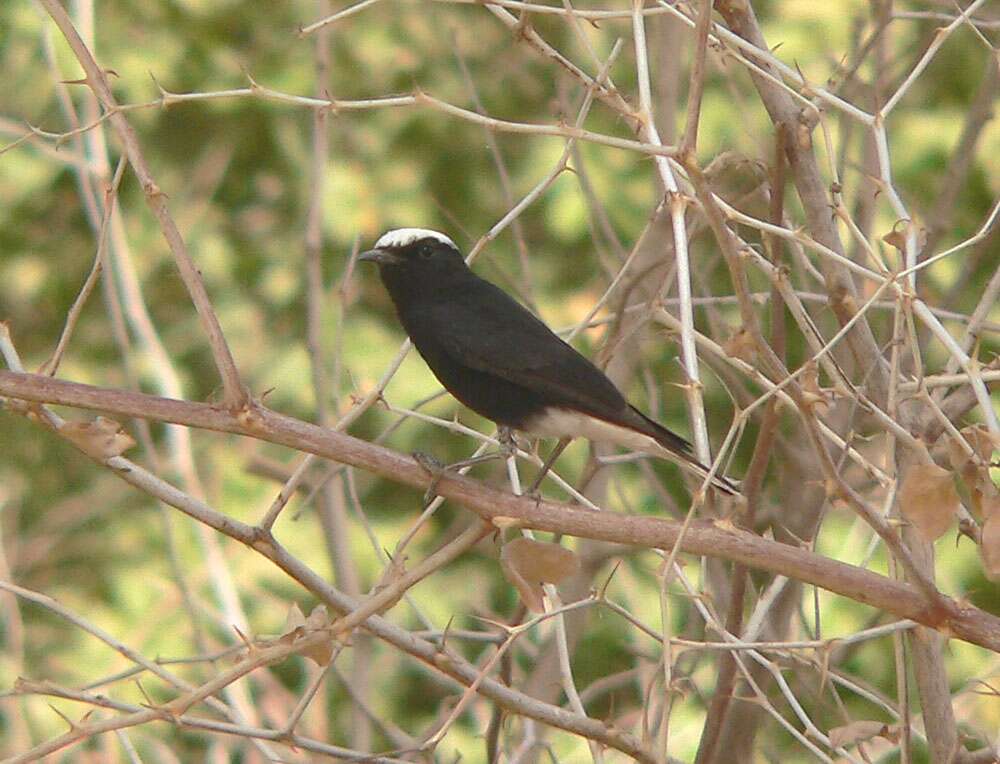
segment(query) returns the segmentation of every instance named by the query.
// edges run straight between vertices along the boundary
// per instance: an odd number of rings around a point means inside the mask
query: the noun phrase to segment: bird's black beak
[[[379,249],[377,248],[363,252],[359,256],[359,261],[373,262],[380,265],[387,265],[397,263],[401,261],[401,257],[386,249]]]

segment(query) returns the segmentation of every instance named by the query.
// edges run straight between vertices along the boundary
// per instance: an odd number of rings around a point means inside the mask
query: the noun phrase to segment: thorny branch
[[[475,56],[459,49],[457,60],[474,109],[437,87],[342,99],[331,95],[333,31],[389,11],[379,0],[363,0],[335,11],[323,0],[299,33],[315,50],[316,85],[308,96],[261,84],[179,93],[161,87],[152,101],[121,103],[95,53],[91,3],[83,1],[72,20],[58,0],[38,0],[65,39],[93,96],[79,118],[65,83],[57,89],[68,130],[52,131],[0,116],[1,158],[28,150],[77,173],[97,253],[41,375],[24,374],[5,325],[0,340],[9,371],[0,371],[0,403],[68,439],[70,432],[51,404],[134,418],[143,458],[82,450],[131,486],[196,520],[222,613],[208,622],[246,626],[237,588],[214,534],[245,544],[332,610],[333,621],[276,644],[247,635],[247,652],[233,665],[204,657],[198,680],[182,677],[46,595],[3,581],[0,588],[19,598],[2,613],[20,634],[20,602],[42,605],[103,642],[130,665],[107,683],[142,674],[170,688],[171,700],[140,704],[55,682],[18,681],[15,692],[78,701],[98,711],[31,748],[26,725],[17,725],[14,761],[28,761],[113,730],[130,759],[139,757],[131,737],[155,721],[250,742],[269,760],[278,745],[348,760],[405,761],[435,750],[465,717],[485,731],[489,756],[528,761],[546,746],[550,726],[586,740],[596,762],[608,747],[638,761],[664,761],[677,752],[675,704],[696,701],[701,661],[718,660],[697,761],[748,760],[765,715],[817,761],[864,761],[896,749],[906,762],[919,742],[936,762],[993,761],[995,740],[965,751],[958,698],[948,691],[947,639],[959,639],[993,652],[979,676],[985,683],[1000,651],[1000,619],[969,603],[900,507],[901,488],[911,471],[933,461],[950,469],[947,441],[973,453],[959,419],[971,414],[1000,439],[992,390],[1000,376],[987,344],[995,340],[999,269],[963,313],[951,300],[991,258],[1000,207],[994,198],[970,230],[951,236],[997,90],[996,21],[986,0],[933,12],[901,11],[879,0],[854,31],[856,50],[815,83],[765,35],[752,2],[633,2],[600,8],[506,0],[441,0],[425,14],[476,13],[566,94],[583,93],[576,119],[494,111],[478,85]],[[746,512],[696,502],[684,521],[600,508],[632,505],[637,483],[601,468],[632,457],[599,457],[578,486],[557,471],[549,479],[572,503],[519,496],[516,459],[507,464],[513,492],[450,473],[434,486],[437,496],[389,549],[368,517],[356,469],[420,490],[430,479],[414,460],[380,444],[404,422],[418,422],[486,448],[491,440],[461,423],[382,399],[410,347],[405,342],[374,387],[343,409],[339,401],[352,370],[345,349],[358,240],[339,275],[331,311],[322,254],[331,157],[354,114],[417,109],[440,124],[466,124],[484,130],[506,211],[469,251],[470,263],[511,226],[517,239],[523,293],[538,297],[530,214],[571,175],[613,252],[594,241],[606,279],[570,340],[586,329],[606,329],[609,355],[652,328],[670,331],[681,351],[684,390],[697,456],[709,463],[709,386],[721,384],[737,407],[715,465],[731,463],[748,431],[757,439],[745,482]],[[138,113],[246,98],[311,114],[313,130],[304,232],[306,333],[318,425],[278,413],[250,397],[201,276],[136,129]],[[575,600],[509,626],[489,612],[499,631],[440,628],[409,590],[494,531],[515,527],[580,539],[584,578]],[[131,167],[196,310],[224,392],[221,406],[187,401],[145,302],[130,256],[119,191]],[[986,53],[987,65],[925,222],[911,190],[901,186],[894,132],[936,63],[959,38]],[[214,509],[204,498],[189,433],[207,429],[294,450],[298,464],[265,466],[282,487],[254,526]],[[100,285],[131,388],[141,383],[129,329],[153,358],[158,396],[53,378],[79,336],[85,305]],[[376,640],[395,655],[390,671],[412,661],[457,693],[428,732],[404,730],[381,712],[369,686]],[[719,80],[738,110],[766,110],[771,128],[752,190],[730,185],[732,159],[705,128]],[[656,198],[646,229],[622,247],[612,200],[590,181],[597,152],[638,159]],[[601,607],[646,639],[629,669],[579,688],[575,652],[589,613]],[[336,583],[332,585],[275,538],[301,490],[317,509]],[[625,560],[616,576],[634,582],[633,562],[648,549],[663,551],[658,577],[663,629],[647,626],[645,606],[612,580],[585,596],[603,562]],[[895,699],[831,665],[833,653],[882,636],[894,639]],[[355,660],[351,672],[318,669],[292,699],[265,669],[333,638]],[[519,196],[504,138],[562,142],[562,155]],[[822,589],[901,618],[832,641]],[[826,724],[830,709],[852,727],[843,692],[864,699],[898,725],[873,738],[845,743]],[[529,661],[553,646],[566,707],[534,698],[519,685],[513,656]],[[349,747],[329,744],[320,691],[331,676],[341,676],[356,704]],[[410,568],[403,561],[446,499],[469,510],[431,554]],[[206,616],[170,538],[171,568],[202,657],[210,655],[200,623]],[[837,560],[819,542],[830,506],[849,505],[859,517]],[[968,511],[996,495],[983,483],[961,496],[963,532],[983,545],[988,515]],[[345,434],[365,412],[382,403],[395,420],[374,443]],[[382,583],[364,595],[359,551],[349,539],[357,522],[383,571]],[[150,422],[171,422],[169,450],[181,487],[165,480]],[[659,68],[658,32],[668,23],[684,44],[681,66]],[[686,73],[686,104],[657,104],[667,72]],[[614,707],[623,687],[649,701],[641,726]],[[668,508],[679,503],[647,463],[639,485]],[[916,52],[897,46],[894,31],[904,23],[929,32]],[[965,270],[944,300],[932,273],[960,261]],[[112,178],[103,138],[108,128],[123,149]],[[387,618],[398,602],[421,626],[408,631]],[[866,568],[882,546],[891,552],[889,577]],[[374,729],[406,750],[372,754]],[[676,147],[660,139],[674,133],[662,114],[684,113]],[[651,405],[669,394],[663,382],[646,373]],[[472,659],[449,645],[459,639],[490,648]],[[278,702],[253,708],[248,681]],[[695,577],[678,563],[677,553],[701,558]],[[678,634],[678,594],[687,598],[689,621]],[[715,263],[723,263],[731,293],[718,293]],[[795,667],[816,677],[819,693],[804,690]],[[606,695],[613,703],[606,721],[591,703]],[[888,214],[897,224],[886,237],[872,227]],[[858,174],[877,191],[866,198],[852,187]],[[906,695],[911,671],[921,703],[918,712]],[[331,313],[337,330],[332,349],[323,346]],[[44,39],[53,79],[59,80],[52,42]],[[773,575],[759,591],[749,569]],[[538,465],[539,455],[521,450],[517,459]],[[866,83],[866,65],[877,59],[875,79]],[[595,504],[591,480],[608,490]],[[809,638],[785,638],[793,623]],[[717,335],[739,316],[730,340]],[[810,598],[812,614],[796,612]]]

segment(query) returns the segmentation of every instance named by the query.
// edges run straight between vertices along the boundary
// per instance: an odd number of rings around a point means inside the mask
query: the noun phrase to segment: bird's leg
[[[511,491],[516,495],[521,495],[522,491],[516,463],[517,444],[513,434],[513,430],[507,426],[498,424],[497,437],[500,444],[500,451],[506,465]]]
[[[436,495],[436,487],[446,472],[456,471],[482,463],[500,458],[506,460],[516,453],[517,447],[511,429],[501,425],[498,429],[497,438],[501,447],[498,452],[480,454],[451,464],[445,465],[435,457],[425,452],[416,451],[411,454],[418,463],[433,479],[424,496],[425,505]]]
[[[539,488],[545,477],[557,459],[569,444],[571,440],[570,438],[561,438],[558,442],[541,467],[539,472],[533,481],[526,493],[533,496]]]
[[[500,447],[500,456],[505,460],[516,454],[517,450],[517,445],[511,428],[505,425],[498,425],[497,432],[497,437]]]
[[[435,457],[425,452],[419,451],[414,451],[411,455],[421,468],[432,477],[431,483],[426,490],[423,497],[423,503],[425,508],[436,495],[436,488],[448,467]]]
[[[497,459],[502,454],[496,453],[489,453],[476,456],[450,464],[446,465],[435,457],[425,452],[415,451],[411,453],[414,460],[433,478],[424,495],[425,506],[436,494],[436,487],[447,472],[454,472],[480,463]]]

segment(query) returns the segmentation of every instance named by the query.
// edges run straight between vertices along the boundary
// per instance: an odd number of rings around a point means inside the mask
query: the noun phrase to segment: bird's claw
[[[429,474],[433,476],[438,475],[446,469],[446,465],[431,454],[421,451],[413,451],[411,455],[421,468]]]
[[[411,455],[420,467],[431,476],[432,480],[425,492],[423,498],[424,506],[427,506],[437,495],[436,489],[447,469],[446,465],[432,455],[421,451],[414,451]]]
[[[516,455],[518,448],[514,434],[511,428],[504,426],[499,426],[497,432],[497,440],[499,444],[499,456],[506,460]]]

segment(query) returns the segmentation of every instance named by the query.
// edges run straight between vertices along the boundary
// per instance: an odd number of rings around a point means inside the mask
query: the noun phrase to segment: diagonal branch
[[[168,399],[122,390],[96,387],[54,379],[44,376],[0,370],[0,395],[16,399],[76,407],[248,436],[307,452],[373,472],[392,481],[422,489],[428,486],[431,478],[415,460],[391,450],[260,407],[233,413],[209,404]],[[1000,653],[1000,619],[980,609],[942,595],[933,603],[915,587],[829,558],[710,521],[692,521],[685,532],[680,549],[686,553],[722,558],[806,582]],[[435,492],[464,506],[491,522],[512,519],[522,527],[649,548],[672,548],[681,531],[680,523],[662,518],[594,511],[507,493],[467,478],[447,475],[436,484]]]

